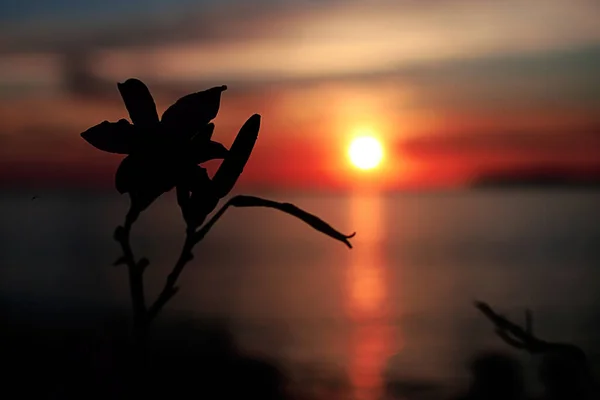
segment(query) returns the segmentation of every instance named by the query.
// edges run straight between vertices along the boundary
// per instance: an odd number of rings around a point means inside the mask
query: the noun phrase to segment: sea
[[[356,232],[351,249],[279,210],[260,208],[230,208],[197,247],[181,277],[178,293],[164,311],[197,319],[226,318],[237,343],[244,351],[276,359],[292,371],[317,369],[348,386],[357,399],[380,399],[391,382],[426,382],[456,389],[469,383],[469,361],[482,351],[499,350],[511,352],[522,360],[535,386],[535,363],[529,355],[510,348],[495,335],[493,326],[474,306],[474,301],[484,301],[519,325],[525,322],[525,309],[532,310],[534,333],[545,340],[574,343],[585,349],[593,360],[600,359],[600,196],[599,190],[484,189],[430,192],[350,193],[246,192],[252,195],[291,203],[323,219],[343,233]],[[127,274],[123,266],[113,266],[121,251],[112,234],[127,212],[128,198],[113,192],[88,192],[5,190],[0,197],[0,294],[17,302],[36,301],[56,310],[79,306],[100,306],[129,309]],[[177,258],[186,230],[173,194],[163,196],[143,214],[132,230],[132,245],[136,256],[150,259],[145,278],[148,298],[156,295]]]

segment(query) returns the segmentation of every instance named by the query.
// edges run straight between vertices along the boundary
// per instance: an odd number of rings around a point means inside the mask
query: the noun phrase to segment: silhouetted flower
[[[319,218],[289,203],[281,203],[259,197],[238,195],[230,199],[204,224],[207,217],[217,206],[220,200],[229,194],[244,169],[258,137],[261,119],[260,115],[254,114],[243,124],[229,151],[220,143],[212,141],[214,126],[210,121],[215,118],[219,110],[221,94],[227,86],[216,87],[182,97],[167,109],[159,120],[155,103],[147,87],[138,79],[129,79],[118,87],[131,119],[131,123],[124,119],[114,122],[105,121],[83,132],[81,136],[92,145],[104,151],[128,155],[121,163],[117,171],[115,181],[117,190],[121,193],[129,193],[131,200],[130,208],[123,225],[116,228],[114,237],[122,247],[123,255],[115,261],[114,265],[127,265],[133,312],[133,335],[136,343],[142,351],[146,342],[149,325],[165,305],[178,291],[176,283],[186,264],[193,259],[193,249],[204,237],[229,207],[263,207],[275,209],[300,219],[313,228],[351,247],[350,239],[355,235],[344,235]],[[147,258],[136,259],[131,248],[129,237],[133,225],[140,213],[162,194],[176,186],[177,199],[187,226],[185,242],[179,257],[167,279],[163,289],[151,306],[146,304],[144,292],[143,273],[150,263]],[[206,169],[200,166],[202,162],[222,157],[222,163],[212,179],[208,175]]]
[[[159,196],[179,184],[184,184],[185,179],[197,176],[200,163],[213,159],[224,158],[228,151],[222,144],[211,140],[214,126],[210,121],[216,117],[220,104],[221,93],[226,90],[226,86],[221,86],[184,96],[168,108],[159,119],[153,97],[144,83],[136,79],[130,79],[117,85],[131,119],[131,123],[125,119],[114,122],[105,121],[85,131],[81,135],[84,139],[98,149],[109,152],[128,155],[121,163],[117,171],[115,181],[117,190],[121,193],[130,193],[132,210],[139,212],[145,209]]]

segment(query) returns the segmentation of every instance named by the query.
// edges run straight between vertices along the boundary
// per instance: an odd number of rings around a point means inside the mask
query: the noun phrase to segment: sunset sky
[[[182,95],[222,84],[228,84],[216,122],[215,138],[229,146],[238,129],[253,112],[263,115],[260,138],[241,181],[254,186],[324,189],[348,189],[366,184],[388,189],[458,186],[488,171],[552,166],[600,171],[600,2],[551,0],[470,1],[432,0],[419,1],[249,0],[128,0],[23,0],[0,3],[0,182],[5,188],[18,181],[63,186],[109,186],[121,156],[99,152],[81,139],[79,134],[96,123],[128,117],[115,84],[136,76],[150,87],[160,112]],[[385,153],[381,168],[366,172],[351,167],[346,154],[351,138],[367,131],[381,139]]]

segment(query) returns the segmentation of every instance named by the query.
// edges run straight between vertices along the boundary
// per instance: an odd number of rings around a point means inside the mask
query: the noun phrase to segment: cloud
[[[0,88],[7,90],[21,90],[25,89],[29,86],[34,86],[53,87],[59,84],[59,76],[61,67],[59,57],[53,54],[47,54],[39,53],[37,54],[18,54],[4,57],[0,57]]]
[[[487,154],[492,154],[506,156],[511,154],[526,154],[532,157],[551,154],[563,156],[577,154],[600,154],[600,125],[587,129],[538,132],[497,132],[465,133],[445,135],[413,137],[403,142],[401,146],[402,152],[415,156],[422,157],[449,155],[454,156],[470,156],[483,157]]]
[[[5,50],[54,51],[58,53],[76,47],[89,49],[98,64],[96,72],[113,81],[116,76],[137,74],[152,79],[223,79],[228,78],[254,80],[276,77],[283,79],[309,78],[314,76],[383,72],[391,69],[430,62],[485,57],[492,55],[550,51],[600,42],[600,4],[584,0],[573,5],[559,0],[539,1],[492,1],[435,1],[421,2],[399,1],[353,2],[326,1],[314,6],[307,2],[288,3],[275,7],[273,2],[228,5],[214,10],[178,9],[158,15],[148,15],[135,19],[116,17],[94,21],[84,20],[38,28],[34,30],[12,28],[2,33],[11,37],[5,44]]]
[[[459,59],[467,59],[502,54],[519,54],[549,51],[600,42],[599,8],[591,3],[567,7],[555,2],[541,3],[535,1],[509,7],[506,2],[499,3],[483,2],[436,2],[434,6],[409,6],[402,2],[397,5],[385,4],[380,6],[336,4],[328,7],[311,8],[302,13],[292,14],[285,12],[251,16],[248,22],[231,19],[217,20],[222,29],[203,25],[206,30],[215,35],[205,34],[205,38],[194,39],[188,34],[187,40],[137,49],[125,48],[112,48],[98,53],[98,70],[111,77],[131,74],[135,71],[150,78],[165,79],[172,77],[187,79],[201,76],[222,79],[229,77],[253,80],[276,76],[283,79],[387,71],[394,68]]]

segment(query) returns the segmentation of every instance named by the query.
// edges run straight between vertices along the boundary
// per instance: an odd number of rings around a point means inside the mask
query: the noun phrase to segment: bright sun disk
[[[356,138],[352,141],[348,150],[348,155],[352,164],[359,169],[367,170],[375,168],[381,163],[383,156],[383,148],[379,140],[372,136],[364,136]]]

